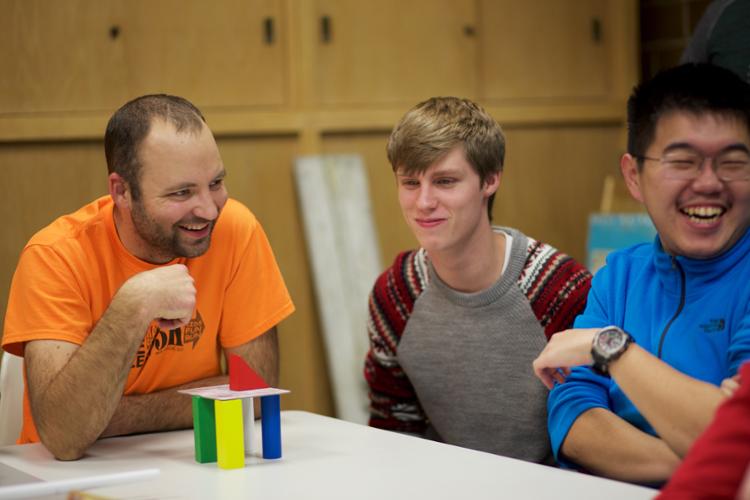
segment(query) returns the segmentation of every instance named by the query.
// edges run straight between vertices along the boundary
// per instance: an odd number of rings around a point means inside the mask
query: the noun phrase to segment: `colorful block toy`
[[[262,455],[264,459],[281,459],[280,395],[290,391],[271,387],[238,356],[230,355],[229,362],[229,384],[178,391],[192,396],[195,448],[195,460],[200,463],[218,462],[219,467],[225,469],[242,468],[245,464],[245,456],[252,454],[252,433],[254,425],[253,399],[258,396],[261,401]]]

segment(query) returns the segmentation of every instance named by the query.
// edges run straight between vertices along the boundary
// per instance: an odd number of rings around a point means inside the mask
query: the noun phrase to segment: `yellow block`
[[[245,464],[244,439],[242,405],[242,401],[238,398],[237,400],[215,401],[216,440],[217,450],[217,461],[220,468],[227,469],[242,468]]]

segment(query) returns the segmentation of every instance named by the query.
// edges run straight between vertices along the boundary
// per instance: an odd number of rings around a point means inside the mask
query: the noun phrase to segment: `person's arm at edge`
[[[714,419],[707,429],[697,440],[658,498],[659,500],[693,498],[727,498],[750,499],[748,464],[750,460],[750,426],[750,383],[750,363],[745,363],[740,369],[743,380],[732,397],[722,404],[717,411]]]

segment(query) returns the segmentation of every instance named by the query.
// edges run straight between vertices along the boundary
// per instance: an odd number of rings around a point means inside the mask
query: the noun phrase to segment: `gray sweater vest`
[[[430,283],[416,302],[399,344],[398,360],[412,383],[431,424],[430,434],[452,444],[534,462],[551,463],[552,459],[546,424],[546,408],[547,390],[533,374],[532,362],[546,344],[546,337],[525,295],[517,286],[527,255],[527,237],[518,231],[505,229],[513,238],[510,259],[506,271],[492,287],[481,292],[468,294],[454,291],[441,281],[430,262]]]

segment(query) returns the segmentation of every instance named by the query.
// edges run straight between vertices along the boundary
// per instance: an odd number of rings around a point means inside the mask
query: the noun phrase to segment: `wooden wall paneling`
[[[564,2],[557,0],[542,0],[524,3],[522,9],[515,0],[479,0],[478,14],[479,66],[479,92],[482,99],[493,100],[554,99],[606,97],[611,87],[610,49],[612,45],[610,27],[615,20],[610,18],[608,4],[619,0],[580,0]]]
[[[581,262],[585,262],[588,215],[599,209],[605,175],[619,175],[619,159],[624,147],[621,141],[621,126],[617,124],[515,128],[506,128],[507,150],[505,168],[493,211],[495,223],[516,227],[532,237],[546,242],[571,255]]]
[[[316,24],[316,38],[306,43],[316,44],[315,59],[315,87],[320,105],[362,105],[369,106],[393,103],[414,103],[434,95],[450,95],[471,96],[475,94],[475,39],[467,30],[472,30],[475,22],[475,2],[448,0],[382,0],[375,2],[354,2],[347,0],[315,0],[315,17],[305,21]],[[328,18],[329,40],[324,39],[322,23]]]
[[[292,390],[284,399],[284,408],[300,409],[333,416],[334,409],[323,344],[315,302],[310,267],[308,261],[302,224],[295,191],[292,168],[297,149],[296,137],[290,136],[274,137],[218,137],[218,143],[227,174],[227,185],[230,195],[247,205],[260,220],[268,236],[281,271],[296,307],[296,312],[280,324],[281,376],[280,386]]]
[[[384,267],[390,265],[397,254],[407,249],[415,248],[419,245],[403,219],[398,201],[396,181],[390,165],[387,159],[385,149],[389,133],[385,132],[372,133],[334,134],[325,134],[323,140],[323,154],[341,154],[354,153],[362,156],[367,173],[370,190],[370,196],[377,233],[380,239],[380,253]],[[363,325],[363,334],[365,334],[365,326]]]
[[[618,174],[608,175],[605,179],[602,198],[599,210],[602,213],[609,214],[628,213],[639,212],[644,213],[645,209],[644,205],[632,197],[619,171]]]
[[[73,212],[90,201],[107,193],[107,173],[102,142],[78,142],[74,143],[40,143],[0,144],[0,212],[6,214],[3,237],[0,241],[0,319],[4,320],[10,283],[21,251],[31,236],[61,215]]]

